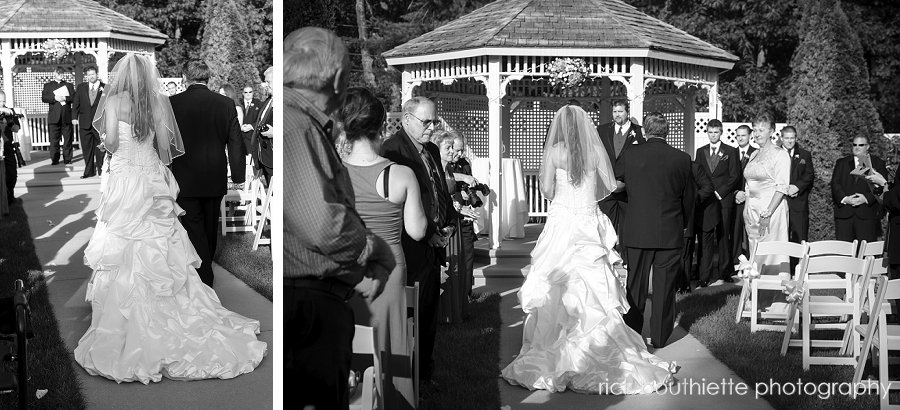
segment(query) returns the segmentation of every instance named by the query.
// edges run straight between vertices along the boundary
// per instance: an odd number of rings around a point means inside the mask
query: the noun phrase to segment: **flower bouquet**
[[[42,51],[45,57],[51,57],[59,59],[67,56],[71,50],[71,45],[67,40],[63,39],[47,39],[42,45]]]
[[[550,75],[550,83],[554,86],[559,86],[562,88],[578,88],[583,82],[589,78],[590,70],[587,64],[583,59],[577,58],[558,58],[546,64],[546,68]]]

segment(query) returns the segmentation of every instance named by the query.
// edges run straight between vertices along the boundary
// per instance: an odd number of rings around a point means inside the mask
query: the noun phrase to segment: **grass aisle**
[[[43,280],[41,264],[38,259],[25,212],[19,203],[10,208],[10,215],[0,218],[0,235],[3,239],[0,243],[0,297],[11,297],[14,292],[14,283],[16,279],[23,279],[26,285],[33,329],[35,337],[29,340],[29,374],[30,408],[45,409],[85,409],[85,403],[80,390],[80,385],[73,368],[75,364],[60,335],[57,322],[48,295],[46,284]],[[17,394],[12,394],[0,395],[0,409],[17,409]],[[49,392],[41,399],[34,398],[36,389],[45,389]],[[12,368],[6,363],[2,371]]]
[[[231,233],[219,238],[217,250],[214,260],[220,265],[270,301],[273,297],[273,265],[271,247],[267,245],[259,246],[256,251],[252,251],[252,245],[254,237],[254,232],[245,232],[243,233]]]
[[[434,351],[435,368],[433,378],[439,385],[438,390],[426,387],[422,389],[423,409],[496,409],[500,407],[500,394],[497,381],[500,343],[500,327],[502,323],[499,310],[501,298],[497,293],[476,293],[470,300],[469,312],[471,316],[463,323],[438,326]]]
[[[751,395],[758,383],[768,387],[773,382],[794,385],[786,388],[779,394],[770,394],[763,396],[777,409],[871,409],[879,406],[876,394],[860,395],[855,398],[841,393],[849,393],[849,386],[840,391],[836,385],[831,392],[822,386],[851,381],[855,369],[851,366],[811,366],[809,371],[804,372],[802,368],[802,353],[799,347],[790,348],[786,357],[780,355],[783,333],[763,331],[751,333],[747,319],[738,324],[734,321],[740,288],[722,288],[678,297],[676,306],[679,324],[699,340],[721,361],[747,383]],[[795,391],[799,380],[802,390]],[[802,389],[810,389],[805,394]]]

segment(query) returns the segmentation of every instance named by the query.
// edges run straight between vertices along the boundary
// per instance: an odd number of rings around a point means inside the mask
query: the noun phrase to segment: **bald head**
[[[290,33],[284,40],[284,74],[283,81],[285,86],[316,91],[324,91],[330,88],[340,88],[336,84],[338,75],[346,76],[349,66],[349,56],[346,48],[342,41],[331,31],[315,27],[305,27]],[[342,94],[343,90],[335,90]]]

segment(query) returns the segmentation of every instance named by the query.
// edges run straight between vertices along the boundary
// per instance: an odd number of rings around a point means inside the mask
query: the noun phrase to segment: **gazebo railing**
[[[28,120],[28,130],[31,137],[32,145],[33,148],[46,148],[50,146],[47,120],[47,113],[40,114],[28,114],[27,118]],[[73,138],[73,143],[76,138]]]
[[[528,215],[529,219],[534,218],[547,217],[550,201],[544,198],[542,193],[540,191],[539,176],[538,171],[524,171],[526,200],[528,204]]]

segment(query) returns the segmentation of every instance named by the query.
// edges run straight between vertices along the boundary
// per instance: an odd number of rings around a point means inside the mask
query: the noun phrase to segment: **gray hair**
[[[326,89],[340,71],[349,68],[349,55],[346,47],[339,37],[329,30],[315,27],[304,27],[291,33],[284,39],[283,62],[283,82],[287,87],[308,89],[318,91]]]
[[[431,100],[425,97],[420,96],[413,97],[404,103],[401,110],[405,113],[413,113],[421,104],[428,103],[436,107],[436,104]]]

